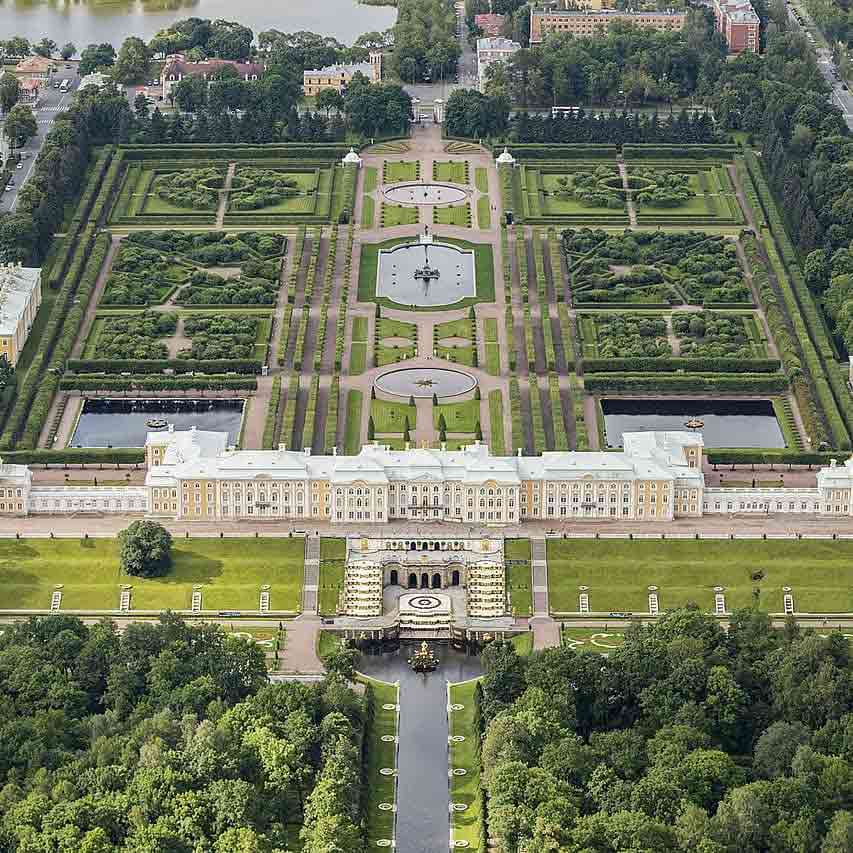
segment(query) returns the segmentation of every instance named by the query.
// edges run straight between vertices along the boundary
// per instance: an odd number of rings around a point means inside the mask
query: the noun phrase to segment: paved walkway
[[[223,187],[219,192],[219,200],[216,217],[216,226],[219,230],[223,227],[232,185],[237,166],[236,162],[229,162],[227,171]]]

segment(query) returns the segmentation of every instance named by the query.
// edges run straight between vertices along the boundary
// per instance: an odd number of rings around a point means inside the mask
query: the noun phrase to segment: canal
[[[36,42],[47,35],[61,45],[71,40],[81,50],[90,43],[110,42],[117,48],[127,36],[134,35],[148,41],[159,31],[177,20],[193,17],[236,21],[251,28],[255,35],[270,28],[289,33],[305,30],[332,37],[351,45],[363,32],[384,30],[394,25],[396,8],[362,5],[353,0],[292,0],[279,4],[261,0],[245,0],[238,4],[225,0],[72,0],[0,0],[0,31],[5,39],[18,34]]]
[[[468,656],[445,645],[434,645],[433,649],[441,662],[439,669],[432,674],[420,675],[413,672],[407,662],[415,646],[406,644],[394,652],[362,657],[358,669],[367,676],[389,682],[399,682],[399,729],[396,850],[400,853],[431,853],[448,849],[449,837],[448,731],[447,708],[447,684],[471,679],[483,673],[480,658]]]

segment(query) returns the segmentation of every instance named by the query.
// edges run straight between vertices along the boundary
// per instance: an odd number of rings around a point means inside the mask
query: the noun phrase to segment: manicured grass
[[[486,371],[493,375],[500,375],[500,351],[498,340],[497,320],[494,318],[485,318],[484,323],[486,366]]]
[[[465,202],[464,204],[444,207],[437,207],[433,208],[433,224],[461,227],[466,228],[471,228],[471,212],[469,203]]]
[[[515,648],[518,655],[524,657],[529,656],[533,650],[533,641],[534,639],[532,630],[524,633],[514,635],[511,640],[512,643]]]
[[[450,736],[464,736],[465,741],[448,743],[450,769],[464,768],[467,774],[460,776],[450,776],[450,798],[452,803],[464,803],[468,807],[463,812],[451,812],[451,841],[466,840],[468,850],[481,851],[482,798],[480,787],[480,760],[477,745],[478,735],[475,729],[475,693],[477,680],[448,685],[449,705],[459,704],[463,706],[462,710],[448,712]]]
[[[482,193],[488,193],[488,174],[486,168],[482,167],[475,167],[475,186],[478,191]]]
[[[350,375],[355,375],[363,373],[366,368],[368,345],[367,339],[368,329],[368,321],[366,317],[354,317],[352,328],[352,340],[350,350],[350,360],[349,371]]]
[[[411,181],[418,181],[420,174],[420,163],[417,161],[385,161],[383,165],[383,183],[388,184]]]
[[[378,171],[376,167],[366,167],[364,172],[363,193],[369,193],[376,190],[378,183]]]
[[[375,202],[373,198],[365,195],[363,198],[363,203],[361,221],[361,226],[364,228],[373,228],[375,217]]]
[[[321,537],[320,560],[343,560],[346,556],[346,539],[338,537]]]
[[[398,337],[405,338],[412,342],[417,341],[417,328],[416,324],[388,318],[379,318],[377,330],[379,339],[394,337]]]
[[[433,180],[437,181],[461,184],[468,184],[469,180],[469,167],[467,161],[434,161],[433,166]]]
[[[381,209],[381,227],[393,227],[401,225],[408,225],[417,224],[419,220],[419,212],[417,208],[388,204],[383,202]]]
[[[117,541],[104,539],[24,539],[16,541],[0,541],[0,608],[11,609],[48,608],[55,584],[63,584],[62,610],[118,610],[121,584],[132,584],[131,608],[148,610],[190,609],[193,585],[202,585],[203,610],[258,610],[261,584],[271,584],[271,609],[297,611],[300,607],[303,578],[304,542],[300,539],[195,539],[175,539],[173,547],[173,568],[166,577],[153,579],[129,577],[120,571]]]
[[[531,567],[529,563],[507,564],[505,576],[507,590],[510,596],[510,605],[514,616],[528,616],[532,614]]]
[[[529,539],[506,539],[504,544],[505,558],[511,560],[531,560],[531,548]]]
[[[439,417],[442,413],[445,419],[447,432],[452,433],[474,433],[476,425],[480,418],[480,400],[468,400],[433,406],[433,423],[437,430]]]
[[[677,541],[585,540],[548,540],[548,570],[550,605],[553,611],[574,612],[578,611],[578,585],[589,585],[590,609],[599,612],[625,611],[648,612],[648,585],[657,585],[661,610],[670,609],[693,601],[703,610],[712,611],[714,606],[714,585],[724,585],[727,610],[750,606],[753,602],[753,589],[760,589],[758,604],[764,610],[779,612],[783,609],[782,586],[791,586],[797,612],[848,612],[853,610],[853,588],[850,583],[849,567],[853,556],[853,542],[816,540],[780,541],[767,540],[725,541],[694,540]],[[758,571],[765,573],[761,581],[752,581],[751,574]]]
[[[360,680],[370,685],[373,691],[375,709],[372,722],[365,734],[367,742],[367,757],[365,773],[367,788],[366,827],[367,845],[368,849],[376,849],[378,839],[394,839],[395,815],[393,810],[380,810],[379,803],[396,803],[396,777],[381,775],[381,768],[396,768],[396,756],[397,746],[395,741],[387,742],[382,740],[382,736],[397,736],[398,685],[359,676]],[[396,706],[388,710],[382,708],[385,704]]]
[[[475,297],[468,297],[448,306],[407,306],[408,310],[435,311],[459,309],[478,302],[493,302],[495,297],[493,247],[484,243],[475,243],[455,238],[441,237],[439,241],[474,251],[475,273],[477,293]],[[358,300],[362,302],[375,302],[390,308],[400,309],[400,305],[386,298],[376,296],[376,285],[378,262],[378,254],[381,249],[387,249],[404,242],[412,242],[411,236],[386,240],[380,243],[362,244],[359,271]]]
[[[477,216],[478,228],[483,229],[487,229],[491,227],[491,205],[489,195],[483,195],[477,201]]]
[[[578,650],[592,651],[601,654],[607,654],[624,646],[624,634],[607,632],[600,628],[574,628],[563,625],[561,629],[562,643]]]
[[[320,631],[317,640],[317,654],[322,660],[328,655],[337,650],[340,646],[340,639],[341,635],[332,631]]]
[[[405,419],[408,418],[410,430],[414,430],[416,422],[416,408],[405,403],[376,399],[371,401],[371,415],[373,417],[375,433],[394,433],[399,434],[403,432]]]
[[[346,414],[344,437],[344,454],[353,455],[357,454],[361,446],[360,434],[362,411],[362,391],[350,390],[347,395]]]
[[[490,433],[490,444],[491,450],[494,455],[505,455],[506,451],[504,431],[503,408],[502,394],[500,390],[494,390],[489,393]]]
[[[344,585],[345,559],[321,559],[319,577],[318,606],[319,612],[324,615],[335,615],[338,609],[339,597]],[[321,540],[321,548],[323,542],[328,540]]]

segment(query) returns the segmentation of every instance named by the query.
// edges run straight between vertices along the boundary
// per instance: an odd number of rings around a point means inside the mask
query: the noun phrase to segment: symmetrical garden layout
[[[246,400],[235,441],[244,449],[286,447],[352,453],[367,441],[455,448],[482,439],[496,454],[618,446],[622,429],[610,417],[614,402],[642,411],[666,401],[673,429],[745,398],[766,408],[778,434],[769,446],[800,450],[849,447],[850,407],[844,381],[790,253],[753,152],[733,146],[625,147],[515,145],[513,165],[495,165],[495,153],[472,143],[443,141],[436,127],[361,150],[359,162],[343,162],[349,146],[121,146],[100,151],[66,236],[58,239],[46,264],[46,302],[19,371],[19,396],[4,420],[0,444],[4,450],[86,448],[75,432],[84,401],[91,398]],[[724,423],[716,447],[761,449],[756,430],[733,428]],[[100,458],[139,460],[138,449],[102,449]]]

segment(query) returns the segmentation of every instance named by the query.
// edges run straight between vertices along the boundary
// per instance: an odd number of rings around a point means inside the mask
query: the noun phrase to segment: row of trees
[[[783,631],[772,630],[768,616],[752,609],[735,613],[727,634],[713,617],[688,609],[669,613],[654,625],[630,627],[623,647],[606,657],[567,648],[549,649],[524,661],[509,644],[493,644],[482,655],[487,667],[478,701],[485,730],[481,751],[489,833],[499,849],[519,853],[547,850],[590,853],[635,850],[647,853],[766,853],[840,853],[853,849],[853,668],[848,641],[839,633],[824,637],[789,623]]]
[[[129,625],[121,634],[109,620],[88,627],[76,618],[59,616],[19,623],[3,632],[0,642],[0,845],[8,853],[51,850],[96,853],[205,850],[214,853],[271,853],[292,848],[293,837],[301,833],[304,851],[363,849],[358,811],[360,752],[364,719],[363,702],[337,674],[311,686],[295,683],[268,685],[264,656],[257,645],[229,635],[213,624],[191,627],[176,617],[164,615],[158,623]]]

